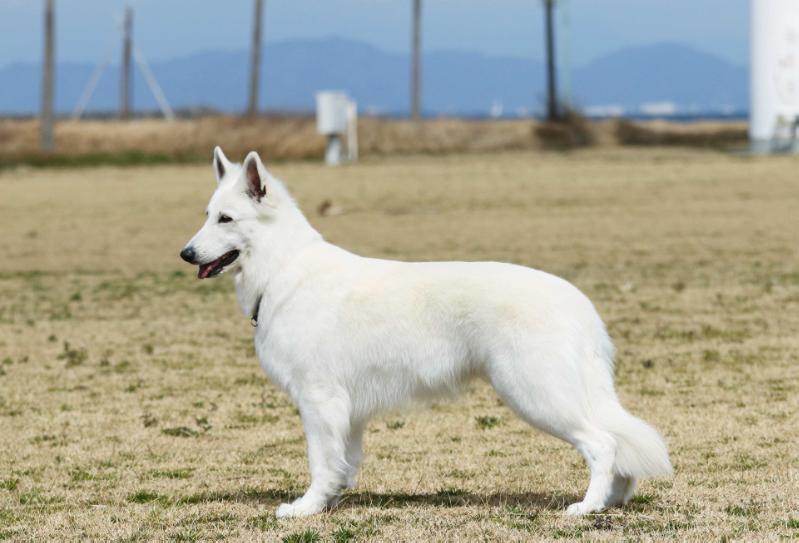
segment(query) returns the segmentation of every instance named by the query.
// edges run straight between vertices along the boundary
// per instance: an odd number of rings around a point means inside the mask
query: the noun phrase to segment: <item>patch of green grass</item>
[[[81,468],[73,468],[70,472],[70,477],[73,482],[79,482],[91,480],[95,478],[93,474],[88,471]]]
[[[203,533],[198,527],[192,526],[182,527],[171,534],[170,535],[170,540],[182,542],[192,542],[203,541],[205,538]]]
[[[192,477],[193,473],[193,469],[189,468],[179,468],[177,469],[155,470],[150,472],[150,476],[154,478],[177,479],[188,479]]]
[[[764,461],[759,459],[748,453],[744,452],[737,455],[734,462],[733,467],[739,471],[749,471],[755,469],[766,467],[767,463]]]
[[[739,505],[741,504],[730,504],[725,508],[725,512],[729,515],[733,516],[748,517],[753,517],[757,515],[759,509],[754,503]]]
[[[537,526],[538,512],[530,512],[526,511],[517,505],[510,505],[502,508],[493,518],[494,521],[514,529],[528,531],[532,531]]]
[[[363,540],[373,538],[379,534],[379,524],[385,520],[380,517],[373,516],[363,521],[347,521],[338,526],[331,534],[332,540],[336,543],[343,543],[351,541]]]
[[[405,421],[403,420],[397,419],[399,420],[394,420],[386,422],[386,427],[391,430],[395,430],[403,428],[405,425]]]
[[[14,540],[16,533],[16,532],[12,530],[8,530],[0,529],[0,541],[5,540]]]
[[[152,491],[146,490],[140,490],[127,496],[127,501],[131,503],[147,504],[148,503],[158,502],[163,504],[167,504],[170,502],[169,498]]]
[[[489,429],[496,427],[502,423],[502,419],[495,416],[491,416],[486,415],[474,417],[478,427],[479,428],[484,430]]]
[[[230,512],[211,512],[197,517],[196,521],[200,523],[214,525],[235,523],[239,518]]]
[[[157,425],[158,421],[156,417],[148,413],[146,413],[141,416],[143,426],[146,428],[152,427]]]
[[[281,539],[283,543],[316,543],[321,541],[321,537],[319,533],[314,530],[309,529],[302,532],[293,533],[285,536]]]
[[[45,434],[36,436],[31,439],[31,443],[38,445],[45,443],[49,443],[53,446],[63,445],[66,443],[66,439],[62,436],[60,437],[53,434]]]
[[[798,529],[799,531],[799,518],[791,518],[786,521],[786,527],[792,529]]]
[[[83,364],[88,358],[88,352],[84,349],[76,349],[71,347],[70,343],[65,341],[63,345],[63,351],[57,357],[57,359],[66,361],[66,367],[74,367]]]
[[[346,543],[355,540],[357,536],[357,531],[353,528],[349,526],[340,526],[332,532],[331,536],[334,543]]]
[[[247,525],[252,528],[256,529],[263,532],[272,530],[277,527],[278,524],[277,519],[273,513],[266,513],[258,515],[247,520]]]
[[[195,417],[195,422],[200,429],[204,432],[209,432],[212,428],[212,426],[208,420],[207,416],[202,416],[198,417]]]
[[[138,379],[137,381],[128,385],[124,390],[128,393],[132,393],[140,389],[144,384],[142,380]]]
[[[255,426],[261,424],[272,424],[278,421],[280,419],[277,415],[262,413],[252,413],[238,412],[235,416],[235,422],[241,426]]]
[[[0,481],[0,489],[8,490],[9,491],[13,491],[17,489],[19,483],[19,479],[5,479]]]
[[[459,479],[467,480],[473,478],[475,474],[470,470],[454,469],[447,472],[447,476]]]
[[[665,394],[663,391],[652,388],[646,387],[640,389],[639,393],[643,396],[662,396]]]
[[[263,386],[266,380],[265,378],[256,374],[250,374],[243,377],[238,377],[233,381],[234,385],[239,386],[252,386],[259,387]],[[249,341],[248,344],[249,347]]]
[[[703,350],[703,360],[706,362],[716,362],[720,361],[721,357],[719,351],[715,350]]]
[[[631,498],[629,503],[637,505],[644,505],[652,503],[654,500],[654,496],[650,494],[636,494]]]
[[[162,434],[174,437],[184,437],[182,438],[196,437],[200,435],[198,431],[185,426],[180,426],[178,427],[165,428],[161,430]]]
[[[18,500],[21,505],[40,505],[60,503],[64,500],[56,496],[47,496],[40,488],[34,488],[18,495]]]
[[[550,532],[552,537],[555,539],[577,539],[581,538],[586,531],[586,527],[580,526],[576,526],[569,528],[558,528],[554,529]]]
[[[0,508],[0,525],[5,524],[12,524],[18,521],[17,515],[9,508]]]

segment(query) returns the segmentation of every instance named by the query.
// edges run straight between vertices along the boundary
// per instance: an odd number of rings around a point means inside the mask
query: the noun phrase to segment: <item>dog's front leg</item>
[[[312,401],[308,401],[301,405],[300,409],[306,436],[311,482],[310,486],[302,497],[289,504],[282,504],[277,510],[277,517],[295,517],[316,514],[335,504],[342,489],[346,487],[350,470],[347,460],[347,442],[350,431],[350,417],[349,402],[338,398],[325,397],[321,402],[318,396]]]

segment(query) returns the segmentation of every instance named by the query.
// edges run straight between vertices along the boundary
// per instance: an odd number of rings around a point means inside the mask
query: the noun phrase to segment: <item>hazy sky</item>
[[[565,0],[563,14],[567,20],[569,56],[573,64],[580,64],[599,55],[627,46],[666,41],[680,42],[742,64],[748,63],[748,0]],[[427,48],[471,49],[486,53],[541,58],[543,48],[541,0],[424,0],[423,45]],[[135,37],[140,48],[150,61],[180,56],[210,49],[244,49],[249,41],[252,0],[132,0],[136,9]],[[364,41],[389,51],[408,51],[411,0],[266,0],[265,41],[336,36]],[[97,62],[111,47],[117,47],[116,25],[126,0],[55,0],[57,13],[57,41],[59,61]],[[41,17],[44,0],[0,0],[0,65],[18,61],[38,61],[41,50]]]

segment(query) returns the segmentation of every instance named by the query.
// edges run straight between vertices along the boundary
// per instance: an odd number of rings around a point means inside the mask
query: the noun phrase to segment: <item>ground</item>
[[[367,458],[359,485],[334,512],[300,520],[275,520],[275,506],[302,493],[308,479],[303,436],[297,410],[261,373],[254,356],[250,323],[238,312],[229,276],[201,282],[177,254],[204,219],[203,209],[214,186],[210,165],[52,170],[13,169],[0,172],[0,222],[3,252],[0,283],[0,539],[206,540],[213,539],[312,541],[380,540],[395,541],[572,539],[770,539],[799,537],[799,282],[797,158],[747,158],[702,151],[609,148],[566,154],[520,152],[470,156],[382,158],[332,170],[308,162],[275,165],[316,227],[330,240],[361,254],[413,260],[446,259],[512,261],[556,273],[573,282],[593,299],[618,348],[617,385],[625,406],[664,432],[676,470],[673,478],[643,482],[629,507],[578,519],[562,515],[566,504],[579,499],[588,481],[583,459],[572,448],[521,423],[479,382],[461,399],[373,420],[365,437]],[[327,198],[340,213],[322,217],[315,210]]]

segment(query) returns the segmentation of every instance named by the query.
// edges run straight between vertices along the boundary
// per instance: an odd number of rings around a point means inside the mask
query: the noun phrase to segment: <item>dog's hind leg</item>
[[[600,511],[612,505],[616,505],[622,502],[627,491],[628,482],[625,478],[617,476],[614,472],[614,465],[617,445],[613,437],[608,433],[596,428],[589,428],[573,434],[572,438],[576,447],[584,457],[590,468],[590,482],[584,498],[581,502],[570,505],[567,509],[567,514],[577,515]]]
[[[363,456],[363,435],[366,425],[366,421],[353,421],[351,425],[349,437],[347,441],[346,456],[348,473],[347,474],[347,488],[351,489],[356,487],[358,475]]]
[[[576,364],[570,363],[568,357],[555,350],[550,352],[538,352],[538,358],[532,360],[517,353],[495,359],[489,369],[489,377],[495,389],[509,407],[531,425],[571,444],[585,457],[591,472],[590,483],[583,501],[572,505],[566,510],[570,514],[582,514],[601,510],[614,504],[612,498],[621,491],[615,487],[615,462],[617,443],[612,435],[593,424],[586,409],[587,401],[582,377]]]
[[[335,505],[342,489],[346,487],[349,474],[347,455],[347,441],[351,432],[349,403],[344,397],[332,395],[328,392],[310,391],[304,394],[306,401],[299,406],[306,435],[311,484],[304,495],[290,504],[282,504],[277,510],[277,517],[294,517],[312,515]]]
[[[630,476],[626,476],[615,473],[612,485],[612,492],[609,501],[609,505],[626,505],[634,494],[637,484],[637,478]]]

